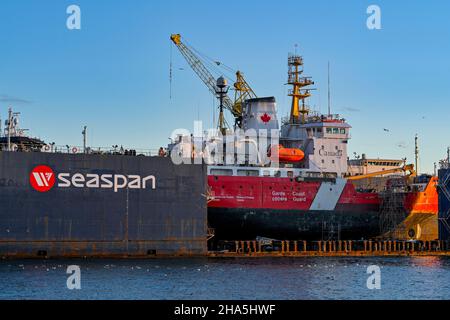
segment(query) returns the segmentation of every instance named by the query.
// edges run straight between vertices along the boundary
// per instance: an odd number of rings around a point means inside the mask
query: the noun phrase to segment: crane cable
[[[203,58],[203,63],[209,66],[209,68],[213,70],[217,76],[223,76],[229,80],[230,82],[234,81],[234,77],[235,69],[232,68],[219,61],[212,58],[196,49],[188,42],[184,39],[183,40],[185,45],[199,56]],[[225,70],[233,75],[228,74],[224,74],[224,70]]]
[[[171,42],[170,47],[170,62],[169,79],[169,97],[171,100],[172,96],[172,48],[173,44]]]

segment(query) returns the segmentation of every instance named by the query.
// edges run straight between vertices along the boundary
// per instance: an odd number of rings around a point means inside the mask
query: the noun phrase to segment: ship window
[[[323,159],[321,161],[323,165],[325,162],[325,160]]]
[[[287,176],[289,177],[293,177],[293,171],[287,171]]]
[[[211,175],[233,175],[232,169],[211,169]]]
[[[237,170],[237,175],[240,176],[257,176],[259,175],[259,171],[257,170]]]
[[[331,134],[332,132],[332,128],[326,128],[326,132],[327,134]]]
[[[263,176],[270,176],[270,172],[268,170],[264,170],[263,172]]]
[[[274,177],[280,177],[281,176],[281,172],[279,171],[275,171],[274,173]]]
[[[335,162],[335,160],[332,160],[333,165]]]
[[[320,133],[322,132],[322,128],[317,128],[317,132]]]
[[[343,128],[341,128],[340,131],[341,134],[346,134],[346,130]]]
[[[333,134],[338,134],[339,133],[339,129],[337,128],[333,128]]]

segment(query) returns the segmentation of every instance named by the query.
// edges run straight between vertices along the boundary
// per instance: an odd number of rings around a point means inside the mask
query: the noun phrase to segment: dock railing
[[[246,240],[244,241],[218,241],[216,250],[210,251],[209,256],[383,256],[390,255],[394,256],[407,255],[450,255],[450,241],[435,240],[433,241],[414,241],[392,240],[360,240],[310,241],[276,240],[268,241]]]

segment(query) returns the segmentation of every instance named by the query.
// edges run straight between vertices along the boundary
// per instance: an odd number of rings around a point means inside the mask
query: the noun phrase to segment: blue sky
[[[30,129],[32,134],[58,144],[80,145],[82,125],[89,127],[89,144],[93,146],[110,146],[114,144],[151,149],[167,144],[170,133],[176,128],[193,128],[193,121],[200,117],[208,127],[212,126],[214,100],[206,88],[187,65],[176,48],[172,47],[173,77],[171,99],[169,93],[170,33],[181,33],[196,49],[236,69],[242,70],[258,96],[276,96],[280,116],[286,115],[291,101],[286,97],[287,53],[293,51],[296,43],[305,60],[305,73],[315,79],[317,90],[310,102],[317,110],[326,111],[327,89],[327,61],[331,62],[332,96],[332,111],[343,115],[353,127],[349,153],[366,153],[369,157],[406,158],[413,162],[414,134],[420,134],[421,169],[432,172],[433,163],[443,158],[450,141],[450,1],[373,1],[357,0],[335,1],[218,1],[78,0],[2,0],[0,4],[0,114],[4,120],[9,104],[22,113],[22,126]],[[66,9],[71,3],[81,7],[82,29],[70,31],[66,27]],[[382,30],[367,30],[366,25],[366,9],[372,3],[381,7]]]

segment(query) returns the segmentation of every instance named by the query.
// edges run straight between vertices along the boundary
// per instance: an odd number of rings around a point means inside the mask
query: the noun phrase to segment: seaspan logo
[[[81,188],[112,189],[116,193],[121,189],[148,189],[146,188],[156,189],[156,178],[152,175],[144,177],[137,175],[107,174],[98,175],[100,174],[64,173],[59,173],[57,176],[57,187],[62,188],[70,188],[68,187]],[[54,186],[56,181],[54,172],[50,167],[41,165],[35,168],[30,175],[30,183],[34,189],[40,192],[47,192]]]
[[[50,167],[42,165],[33,169],[30,175],[30,182],[32,187],[36,190],[40,192],[46,192],[48,191],[54,186],[55,182],[55,175],[53,171]]]

